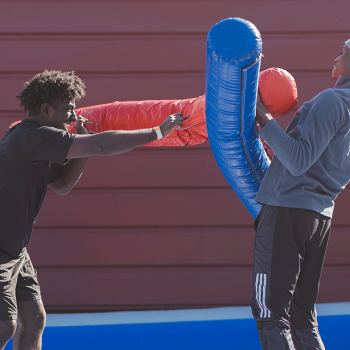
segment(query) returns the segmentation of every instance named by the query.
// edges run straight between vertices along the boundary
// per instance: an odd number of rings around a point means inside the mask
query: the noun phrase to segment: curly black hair
[[[67,98],[81,99],[85,94],[85,86],[81,79],[74,75],[74,71],[65,72],[52,70],[45,70],[45,71],[36,75],[29,81],[25,83],[25,89],[17,97],[20,101],[25,111],[29,111],[29,115],[34,115],[40,113],[40,108],[43,103],[48,103],[55,107],[57,103]]]

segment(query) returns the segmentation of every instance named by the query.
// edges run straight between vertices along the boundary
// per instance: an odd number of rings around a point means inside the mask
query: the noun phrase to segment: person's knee
[[[18,319],[18,326],[21,330],[23,332],[27,332],[38,334],[42,333],[45,327],[46,323],[46,313],[44,308],[42,305],[38,305],[40,306],[38,307],[33,310],[25,310],[28,312],[21,312]]]
[[[34,326],[36,331],[42,333],[45,327],[46,323],[46,313],[44,309],[42,309],[36,316],[34,322]]]
[[[0,321],[0,335],[1,339],[7,341],[12,338],[16,331],[17,325],[17,324],[16,320],[10,320],[6,321]]]
[[[37,313],[34,317],[30,319],[28,318],[24,320],[21,320],[21,326],[26,330],[30,330],[30,332],[34,332],[34,333],[38,334],[42,333],[45,327],[46,323],[46,315],[45,311],[42,311]]]

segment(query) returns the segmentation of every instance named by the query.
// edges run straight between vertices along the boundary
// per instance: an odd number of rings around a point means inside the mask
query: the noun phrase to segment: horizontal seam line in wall
[[[36,32],[0,32],[0,37],[8,36],[13,37],[21,36],[26,37],[30,36],[47,37],[61,36],[66,37],[71,37],[75,36],[80,37],[86,36],[99,37],[103,36],[110,37],[120,37],[124,36],[128,37],[133,36],[142,36],[140,37],[149,36],[159,37],[172,36],[177,36],[181,37],[192,36],[206,36],[208,33],[208,31],[189,32],[167,32],[165,31],[159,32],[93,32]],[[288,31],[260,31],[261,35],[319,35],[348,34],[350,31],[348,30],[341,30],[327,31],[323,30],[317,31],[318,30],[308,31],[290,30]]]
[[[185,226],[181,225],[177,226],[164,226],[166,225],[158,226],[153,225],[149,226],[148,225],[136,226],[119,226],[115,225],[97,226],[90,225],[86,226],[66,226],[62,225],[62,226],[57,225],[53,226],[34,226],[34,231],[41,230],[56,230],[65,229],[63,230],[70,229],[75,230],[82,229],[86,230],[95,229],[104,229],[137,230],[137,229],[142,230],[165,230],[169,229],[173,230],[190,229],[239,229],[246,228],[253,229],[253,223],[245,226],[243,225],[232,226],[234,225],[189,225]]]
[[[69,192],[72,193],[82,191],[96,192],[103,191],[109,191],[113,190],[114,191],[132,191],[149,190],[156,191],[160,192],[165,190],[176,191],[183,190],[206,191],[211,191],[211,192],[223,190],[231,190],[231,188],[228,184],[227,186],[198,186],[178,187],[172,186],[174,187],[167,186],[151,187],[147,186],[139,187],[104,187],[99,188],[95,187],[84,187],[80,188],[78,187],[74,188]],[[49,191],[50,194],[56,194],[52,191]]]
[[[107,76],[114,75],[176,75],[181,74],[185,75],[190,74],[204,74],[206,70],[171,70],[173,71],[165,70],[153,71],[149,70],[145,71],[134,71],[136,70],[128,71],[83,71],[75,70],[76,75],[109,75]],[[11,76],[15,75],[19,76],[26,75],[34,75],[38,73],[38,71],[0,71],[0,77],[3,75],[7,75]]]
[[[178,230],[185,229],[183,230],[190,229],[201,229],[206,228],[211,230],[218,229],[224,229],[222,228],[233,230],[247,229],[247,228],[251,229],[255,236],[255,232],[253,229],[253,225],[246,225],[248,226],[240,225],[230,225],[222,226],[212,225],[208,225],[202,226],[199,225],[195,226],[189,226],[191,227],[185,226],[157,226],[156,228],[153,226],[141,226],[143,227],[138,226],[134,227],[135,226],[104,226],[103,229],[123,230],[123,233],[129,229],[133,231],[138,231],[136,230],[142,231],[146,229],[154,231],[154,232],[163,230],[164,229]],[[42,226],[38,227],[34,227],[35,231],[54,229],[52,230],[66,229],[66,227],[54,226]],[[81,227],[75,226],[77,227],[70,227],[73,229],[70,232],[83,229],[85,231],[90,230],[100,229],[100,226],[94,227],[96,226]]]
[[[82,191],[94,192],[105,191],[112,191],[110,190],[117,191],[138,191],[142,190],[162,191],[166,190],[175,191],[187,190],[202,191],[211,191],[211,192],[220,190],[222,191],[231,190],[231,188],[228,184],[227,186],[199,186],[177,187],[153,187],[149,186],[139,187],[98,187],[100,188],[94,187],[80,187],[74,188],[69,192],[72,193]],[[346,187],[346,188],[340,192],[343,193],[349,191],[350,187]],[[53,195],[57,195],[53,191],[49,191],[48,194]],[[210,151],[209,149],[204,151]],[[171,147],[168,148],[171,149]]]
[[[140,75],[144,76],[151,75],[165,75],[163,76],[172,75],[177,75],[181,74],[185,76],[193,74],[198,75],[205,74],[205,70],[190,70],[182,71],[178,70],[168,71],[169,70],[161,71],[84,71],[74,70],[77,75],[93,76],[93,77],[105,75],[111,76],[112,75],[118,76],[133,75]],[[287,69],[291,73],[307,73],[312,74],[329,72],[332,67],[331,68],[317,69]],[[15,76],[34,75],[38,73],[38,71],[0,71],[0,76]]]
[[[197,191],[209,191],[213,192],[218,191],[224,191],[231,190],[231,188],[228,184],[227,186],[184,186],[178,187],[174,186],[170,187],[160,187],[162,186],[157,187],[153,186],[133,187],[76,187],[72,189],[69,193],[71,194],[75,192],[88,191],[88,192],[113,191],[123,192],[130,191],[146,191],[151,190],[160,192],[165,190],[174,191],[179,191],[183,190],[186,191],[190,190]],[[47,194],[56,195],[51,189]],[[346,187],[342,192],[350,190],[350,187]],[[208,150],[202,150],[211,152],[209,148]]]
[[[174,191],[189,190],[200,191],[204,191],[231,190],[231,188],[228,184],[227,186],[171,186],[166,186],[162,187],[154,186],[132,187],[76,187],[71,190],[70,193],[82,191],[96,192],[101,191],[146,191],[150,190],[155,191],[162,191],[167,190]],[[52,190],[47,193],[55,194]],[[210,149],[206,151],[211,152]]]
[[[205,144],[200,144],[193,146],[145,146],[141,146],[133,150],[124,153],[126,153],[133,154],[134,155],[139,152],[170,152],[168,151],[177,152],[198,152],[196,151],[205,152],[212,152],[208,143],[203,143]],[[1,120],[1,115],[0,118]]]
[[[149,265],[145,264],[139,265],[45,265],[35,264],[35,268],[43,270],[44,269],[50,270],[55,269],[80,269],[84,270],[93,269],[130,269],[128,270],[135,269],[168,269],[187,268],[191,268],[195,269],[200,268],[209,268],[213,269],[228,268],[250,268],[254,265],[252,264],[209,264],[211,265],[206,264],[200,265],[202,264],[192,264],[194,265],[189,264],[179,265],[175,264],[171,265]]]
[[[11,37],[23,37],[27,38],[28,36],[49,37],[97,37],[99,38],[104,36],[109,38],[114,37],[139,37],[137,36],[143,37],[147,36],[156,37],[179,37],[198,36],[202,37],[207,35],[207,32],[96,32],[58,32],[7,32],[0,32],[0,38],[8,36]]]

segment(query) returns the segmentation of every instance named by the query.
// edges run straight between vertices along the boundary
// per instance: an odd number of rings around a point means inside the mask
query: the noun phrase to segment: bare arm
[[[65,195],[69,193],[69,191],[73,188],[80,178],[82,174],[86,164],[88,158],[79,158],[77,159],[71,159],[67,161],[63,167],[62,177],[58,180],[54,182],[49,184],[48,187],[56,193],[61,195]]]
[[[48,187],[56,193],[61,195],[65,195],[69,193],[69,191],[73,188],[80,178],[87,162],[88,158],[78,158],[76,159],[71,159],[66,162],[63,167],[63,171],[60,179],[48,185]],[[86,121],[80,116],[76,122],[76,129],[78,134],[83,135],[87,135],[88,133],[87,129],[82,124]]]
[[[151,128],[149,129],[144,129],[129,131],[122,130],[114,131],[108,131],[97,134],[89,135],[77,135],[74,140],[68,152],[67,157],[69,159],[96,156],[114,155],[126,152],[135,148],[157,140],[156,132]],[[160,126],[161,131],[164,137],[168,136],[174,129],[181,127],[182,121],[185,119],[178,113],[168,117]]]

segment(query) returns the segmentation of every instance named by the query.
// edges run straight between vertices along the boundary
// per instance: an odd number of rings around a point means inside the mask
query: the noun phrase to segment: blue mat
[[[43,335],[43,349],[48,350],[106,350],[110,349],[133,350],[211,350],[215,349],[222,350],[228,349],[247,350],[261,349],[255,326],[255,322],[251,316],[249,307],[233,307],[216,309],[200,310],[152,311],[70,315],[48,315],[48,323]],[[343,350],[350,349],[348,338],[348,325],[350,321],[350,314],[342,314],[350,310],[350,303],[318,304],[319,315],[319,326],[321,335],[327,350]],[[4,349],[11,350],[11,341]],[[95,320],[96,324],[88,324]],[[220,320],[220,314],[224,319]],[[337,315],[339,309],[341,314]]]

